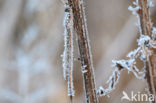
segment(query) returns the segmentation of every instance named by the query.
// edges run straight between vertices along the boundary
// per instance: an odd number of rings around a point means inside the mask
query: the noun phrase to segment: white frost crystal
[[[152,38],[154,38],[155,40],[156,36],[156,27],[153,27],[152,30]]]
[[[68,88],[68,96],[74,96],[74,92],[73,77],[73,64],[74,58],[73,53],[74,49],[73,40],[73,23],[72,16],[73,16],[70,8],[69,7],[68,3],[67,2],[69,1],[65,1],[65,11],[64,26],[64,50],[62,58],[63,63],[64,79],[67,80]]]
[[[132,11],[133,16],[134,15],[137,15],[138,9],[139,11],[139,6],[134,7],[130,6],[129,5],[128,10]]]
[[[138,42],[138,46],[148,46],[151,39],[149,36],[145,35],[140,35],[140,38],[136,41]]]
[[[82,71],[82,73],[85,73],[89,71],[87,70],[86,69],[87,65],[85,65],[81,67]]]

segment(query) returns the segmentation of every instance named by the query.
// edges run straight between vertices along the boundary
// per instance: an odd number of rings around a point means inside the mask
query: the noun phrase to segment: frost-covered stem
[[[140,34],[149,35],[147,36],[152,36],[152,30],[151,25],[152,27],[149,13],[149,6],[147,2],[147,0],[139,0],[139,2],[138,3],[140,8],[139,9],[139,16],[140,20],[139,18],[140,22],[140,30],[141,28]]]
[[[82,66],[82,70],[84,81],[84,86],[86,97],[86,103],[98,103],[98,99],[97,97],[95,85],[94,70],[93,65],[91,52],[90,47],[88,34],[88,30],[87,27],[85,14],[83,0],[70,0],[72,6],[74,26],[75,29],[77,34],[78,43],[80,55],[81,64]]]
[[[67,79],[68,89],[68,96],[70,96],[71,103],[72,103],[72,98],[74,95],[73,77],[73,50],[74,52],[73,45],[73,19],[72,10],[70,6],[69,1],[67,1],[65,0],[65,11],[64,26],[64,46],[63,61],[64,77],[66,81]]]
[[[139,9],[138,14],[139,12],[140,27],[141,31],[140,29],[140,34],[147,35],[151,37],[152,37],[152,26],[149,13],[149,7],[148,2],[150,1],[146,0],[139,0],[138,3],[140,8]],[[156,61],[151,58],[155,58],[154,55],[154,51],[156,51],[153,47],[152,49],[149,49],[152,51],[150,56],[149,57],[147,53],[145,62],[146,66],[145,68],[146,72],[146,78],[148,86],[149,92],[151,94],[152,94],[156,95],[155,92],[154,82],[153,73],[154,69],[156,69],[154,65],[155,65]],[[152,102],[155,103],[155,101]]]

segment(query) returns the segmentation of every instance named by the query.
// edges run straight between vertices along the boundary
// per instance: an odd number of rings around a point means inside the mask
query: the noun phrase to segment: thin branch
[[[152,26],[150,18],[149,10],[149,6],[151,6],[147,3],[150,1],[146,0],[139,0],[138,3],[140,8],[139,11],[140,29],[140,34],[147,35],[151,37],[152,37]],[[156,51],[156,49],[154,48],[149,49],[151,50],[151,54],[149,57],[147,53],[146,58],[146,69],[145,67],[146,73],[146,78],[148,86],[149,92],[151,94],[152,94],[156,95],[155,92],[154,81],[152,70],[153,72],[155,68],[156,69],[154,66],[154,65],[156,62],[156,61],[152,60],[153,57],[154,59],[154,51]],[[151,102],[154,103],[156,103],[156,101]]]
[[[82,68],[81,67],[82,71],[84,80],[85,91],[86,97],[86,103],[98,103],[98,99],[97,97],[95,85],[94,70],[93,65],[91,52],[90,47],[88,33],[87,25],[86,20],[84,7],[83,0],[70,0],[72,8],[73,14],[74,27],[76,31],[78,40],[79,51],[80,53],[80,57]]]
[[[110,45],[106,48],[104,48],[105,53],[104,53],[99,61],[99,62],[96,67],[97,68],[96,75],[97,75],[96,78],[97,85],[102,84],[103,84],[103,81],[106,81],[107,77],[102,79],[103,75],[110,76],[107,74],[111,74],[111,69],[109,69],[112,62],[110,61],[115,58],[116,59],[120,59],[123,55],[124,54],[126,53],[130,46],[131,48],[132,44],[136,38],[137,36],[138,29],[134,25],[136,21],[136,19],[134,15],[131,15],[121,30],[117,35],[117,36]],[[151,8],[151,15],[153,15],[154,14],[156,10],[156,6],[155,6]],[[119,44],[121,48],[122,46],[122,50],[119,50],[118,48]],[[125,40],[127,41],[123,43],[122,41],[123,41]],[[105,69],[103,69],[101,68],[105,67]],[[113,51],[116,50],[115,52]]]
[[[130,5],[129,10],[131,10],[134,15],[137,15],[138,19],[138,25],[140,32],[140,37],[138,40],[138,48],[128,54],[127,57],[130,59],[126,60],[123,60],[113,61],[115,69],[112,75],[108,81],[109,85],[109,87],[105,89],[102,87],[99,88],[98,93],[100,96],[104,96],[106,95],[115,89],[116,84],[118,83],[119,75],[121,71],[121,70],[126,69],[130,72],[131,72],[139,79],[144,79],[144,77],[146,78],[148,86],[149,92],[149,94],[154,94],[155,96],[155,91],[153,78],[154,64],[155,60],[152,65],[152,63],[151,58],[153,54],[156,47],[154,46],[155,44],[155,39],[152,38],[152,25],[150,19],[149,12],[148,10],[151,3],[147,2],[147,0],[135,0],[137,1],[132,3],[137,7],[133,7],[131,6]],[[136,66],[136,60],[138,57],[144,64],[143,70],[140,72],[138,68]],[[152,103],[155,103],[155,101],[152,101]],[[137,13],[138,11],[139,13],[139,14]]]
[[[64,46],[63,61],[64,77],[66,81],[67,79],[68,89],[68,96],[70,96],[70,99],[71,103],[72,103],[72,99],[74,95],[73,77],[73,19],[72,10],[70,6],[70,2],[68,1],[66,1],[64,2],[65,6],[65,12],[64,27],[65,28],[64,33],[64,44],[65,44]]]
[[[103,81],[106,81],[107,77],[106,78],[102,78],[104,74],[105,75],[108,76],[108,74],[111,74],[111,69],[109,69],[111,64],[112,64],[112,59],[120,59],[123,55],[124,54],[125,54],[133,42],[135,38],[136,40],[137,34],[137,30],[135,25],[134,27],[135,18],[134,16],[130,16],[129,18],[122,29],[121,30],[117,35],[117,36],[107,48],[104,48],[105,53],[102,56],[99,62],[96,67],[97,69],[96,73],[97,77],[96,76],[97,81],[97,85],[102,84],[103,84]],[[120,44],[120,47],[122,47],[122,50],[119,50],[118,48]],[[126,40],[126,42],[125,43],[121,42],[123,41]],[[101,68],[106,67],[103,69]],[[115,52],[113,51],[116,50]]]

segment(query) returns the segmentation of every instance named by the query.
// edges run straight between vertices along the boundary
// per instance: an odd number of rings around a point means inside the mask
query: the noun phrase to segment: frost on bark
[[[134,50],[132,51],[127,55],[128,59],[126,60],[113,60],[113,66],[115,69],[107,82],[108,86],[108,88],[104,88],[101,86],[96,91],[95,82],[94,71],[91,52],[88,33],[86,20],[84,7],[83,0],[67,0],[67,4],[68,9],[65,9],[67,15],[69,15],[65,19],[65,49],[63,58],[64,64],[64,70],[65,78],[68,78],[72,72],[71,64],[73,64],[73,60],[71,59],[73,55],[72,44],[73,40],[71,35],[69,34],[72,34],[73,27],[75,31],[76,31],[79,49],[81,65],[82,72],[84,80],[84,84],[86,96],[86,102],[89,103],[98,103],[98,99],[97,96],[104,96],[108,94],[114,90],[115,89],[119,79],[120,75],[120,73],[124,70],[128,70],[126,71],[131,72],[139,79],[146,79],[148,86],[148,90],[149,94],[154,94],[155,96],[155,90],[156,84],[154,84],[154,81],[156,81],[156,50],[156,30],[152,25],[150,18],[149,11],[149,7],[153,6],[152,2],[149,0],[137,0],[132,4],[135,6],[129,6],[128,10],[132,11],[132,14],[136,15],[138,20],[138,25],[137,23],[140,32],[140,36],[138,40],[137,39],[138,47]],[[137,64],[137,59],[141,59],[139,60],[143,62],[143,67],[139,69],[136,64]],[[70,27],[68,23],[73,25]],[[70,20],[70,14],[72,15]],[[155,101],[152,101],[152,103],[155,103]]]
[[[100,87],[97,91],[98,95],[103,96],[107,95],[109,93],[114,90],[117,83],[118,83],[119,75],[122,70],[128,70],[128,72],[132,72],[138,79],[146,79],[148,88],[149,95],[150,94],[156,95],[155,92],[155,87],[154,81],[156,81],[155,74],[156,76],[156,47],[155,28],[153,27],[150,19],[149,8],[153,6],[152,2],[149,0],[135,0],[137,1],[133,2],[134,7],[130,6],[129,7],[128,9],[133,12],[131,13],[135,15],[136,15],[138,20],[138,26],[140,34],[140,38],[137,40],[138,44],[138,48],[130,52],[127,56],[130,59],[124,60],[118,60],[112,61],[114,65],[113,65],[115,69],[113,73],[108,81],[109,87],[105,89],[106,88]],[[143,68],[142,69],[138,69],[136,65],[136,60],[138,57],[144,64]],[[155,103],[155,101],[152,101],[152,103]]]
[[[152,7],[153,6],[152,1],[148,0],[136,0],[136,2],[132,4],[136,4],[134,5],[139,8],[137,11],[137,15],[136,13],[138,20],[138,25],[140,33],[140,36],[148,37],[148,41],[147,39],[145,43],[144,41],[144,45],[141,40],[139,41],[140,45],[141,47],[142,45],[142,50],[145,54],[144,64],[145,68],[145,78],[147,82],[148,87],[148,91],[151,95],[152,94],[156,95],[155,92],[155,86],[154,81],[156,80],[155,76],[156,74],[155,70],[156,72],[156,65],[155,67],[156,61],[156,46],[155,48],[156,43],[155,38],[156,40],[155,35],[155,31],[153,26],[152,28],[152,23],[150,17],[149,7]],[[155,101],[152,102],[155,103]]]
[[[72,103],[72,97],[74,96],[74,92],[73,77],[73,49],[74,51],[73,46],[73,19],[72,10],[69,4],[69,1],[62,1],[64,2],[65,10],[64,26],[64,46],[63,61],[64,77],[65,80],[67,80],[68,90],[68,97],[69,95]]]
[[[92,56],[91,54],[89,40],[87,27],[85,14],[83,2],[82,0],[66,0],[65,2],[68,7],[68,10],[66,9],[68,11],[73,15],[73,23],[74,30],[76,31],[78,43],[80,56],[81,66],[83,76],[84,80],[84,86],[86,97],[86,102],[89,103],[98,103],[98,99],[97,99],[95,86],[94,77],[94,70],[92,60]],[[68,72],[68,68],[70,68],[70,60],[67,59],[72,57],[69,55],[70,51],[70,47],[68,47],[68,42],[70,38],[70,33],[69,33],[71,29],[69,30],[65,27],[66,30],[64,31],[67,31],[67,35],[65,35],[65,49],[63,59],[64,57],[64,62],[65,78],[66,76],[68,77],[66,73]],[[65,18],[65,23],[67,23],[66,20]],[[71,45],[70,43],[69,41],[69,45]],[[67,22],[69,19],[68,17]]]
[[[153,5],[152,4],[150,0],[139,0],[138,3],[138,4],[140,8],[138,12],[140,23],[139,25],[141,30],[140,29],[140,34],[146,35],[150,37],[152,41],[153,39],[153,42],[154,40],[153,45],[155,45],[155,38],[152,36],[155,34],[152,34],[152,25],[149,12],[149,7]],[[155,76],[155,72],[156,68],[155,63],[156,65],[156,50],[155,46],[148,47],[148,49],[149,49],[151,53],[148,57],[147,55],[149,54],[146,54],[146,61],[145,59],[146,65],[145,69],[146,73],[146,79],[148,87],[148,90],[150,94],[152,94],[156,95],[155,92],[154,80],[156,79]],[[152,102],[155,103],[155,101]],[[149,42],[151,42],[150,40]]]
[[[96,93],[95,84],[94,71],[91,52],[89,41],[87,25],[86,20],[84,7],[83,0],[71,0],[72,7],[73,13],[74,28],[75,28],[77,35],[79,49],[81,65],[82,65],[82,70],[84,81],[85,90],[86,98],[86,102],[89,103],[98,103],[98,99]]]

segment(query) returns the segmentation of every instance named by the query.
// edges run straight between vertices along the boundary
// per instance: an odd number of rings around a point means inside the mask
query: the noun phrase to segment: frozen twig
[[[77,35],[79,49],[80,55],[80,59],[82,67],[82,71],[84,80],[85,91],[86,97],[86,103],[98,103],[98,100],[96,92],[95,85],[94,70],[93,66],[92,57],[91,53],[89,40],[87,26],[85,14],[84,5],[83,0],[68,0],[71,4],[73,15],[74,28],[75,28]]]
[[[146,56],[145,61],[145,65],[146,77],[149,93],[154,95],[156,96],[155,92],[154,81],[154,72],[156,68],[155,65],[156,62],[155,57],[155,53],[156,49],[152,47],[142,47],[143,51],[147,54],[144,55]],[[140,33],[142,35],[146,35],[150,37],[151,38],[152,36],[152,25],[149,12],[149,8],[152,4],[150,0],[139,0],[139,1],[137,0],[138,4],[138,5],[140,8],[138,12],[138,17],[140,21],[140,30],[141,28]],[[150,56],[149,53],[146,51],[150,51],[151,52]],[[153,102],[152,100],[152,103],[156,103],[155,99]],[[155,39],[153,38],[151,39],[153,40]],[[150,41],[152,40],[148,41],[148,42],[152,42]]]
[[[113,66],[116,68],[113,73],[108,82],[109,83],[109,87],[106,89],[101,89],[102,87],[99,88],[97,92],[100,96],[104,96],[106,95],[113,90],[114,90],[119,78],[120,71],[124,69],[127,69],[128,71],[133,73],[138,79],[142,79],[146,78],[148,86],[149,92],[150,94],[154,94],[155,96],[154,80],[153,82],[154,76],[155,64],[154,66],[155,61],[154,56],[155,47],[155,43],[156,43],[155,38],[153,38],[152,29],[152,24],[150,20],[149,13],[149,7],[153,5],[152,4],[151,1],[143,0],[135,0],[137,1],[132,3],[137,7],[132,8],[134,7],[130,6],[129,9],[135,15],[137,15],[138,21],[138,25],[140,32],[140,37],[138,40],[138,48],[128,54],[129,59],[127,60],[112,61],[115,65]],[[144,66],[142,72],[140,72],[138,68],[135,66],[136,62],[136,60],[138,57],[144,64]],[[155,101],[152,101],[152,103],[155,103]],[[153,34],[154,32],[154,27],[153,29]]]
[[[120,57],[124,55],[122,54],[125,54],[133,42],[133,41],[136,37],[137,31],[136,27],[134,25],[135,18],[132,16],[130,16],[128,20],[125,24],[124,26],[121,30],[117,35],[117,36],[110,45],[106,48],[103,49],[107,51],[102,56],[102,57],[99,63],[98,63],[96,68],[97,68],[96,74],[98,74],[96,78],[97,78],[97,82],[98,84],[102,84],[103,82],[104,80],[105,82],[107,77],[102,79],[100,79],[104,76],[102,75],[106,75],[111,74],[109,70],[111,63],[112,59],[117,58],[122,58]],[[120,44],[120,47],[122,47],[122,50],[118,50]],[[123,41],[125,40],[127,41],[123,43],[122,41]],[[105,65],[105,69],[101,69],[104,67]],[[113,51],[116,50],[115,52]]]
[[[63,1],[65,6],[65,11],[64,26],[65,30],[64,31],[64,46],[63,61],[64,77],[66,81],[67,79],[68,89],[68,96],[70,96],[70,99],[71,103],[72,103],[72,96],[74,96],[74,92],[73,79],[73,20],[72,9],[70,5],[70,2],[68,0],[64,0],[66,1]]]
[[[138,48],[128,54],[129,59],[127,60],[113,60],[112,63],[113,61],[113,66],[115,69],[107,82],[109,84],[108,88],[105,89],[102,87],[101,87],[97,90],[97,94],[100,96],[104,96],[107,95],[115,89],[118,82],[120,76],[120,72],[124,70],[128,70],[126,71],[131,72],[139,79],[144,79],[144,68],[142,71],[138,71],[140,70],[135,66],[136,62],[136,58],[138,58],[138,56],[142,55],[141,52],[142,54],[140,47],[138,47]],[[104,89],[100,89],[102,88]]]

